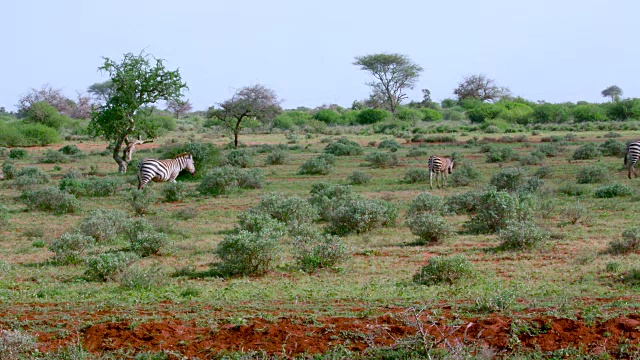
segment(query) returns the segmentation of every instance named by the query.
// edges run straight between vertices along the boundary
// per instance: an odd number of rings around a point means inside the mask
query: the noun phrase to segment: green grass
[[[86,156],[60,166],[62,171],[52,172],[54,165],[37,163],[44,153],[70,143],[29,150],[30,157],[13,161],[17,167],[37,166],[50,175],[54,186],[71,167],[87,175],[93,164],[99,176],[123,178],[117,195],[95,198],[79,198],[80,210],[75,214],[56,215],[39,211],[26,211],[26,206],[14,199],[19,194],[9,179],[0,183],[0,202],[8,208],[12,228],[0,231],[0,259],[11,268],[0,280],[0,303],[11,304],[12,310],[0,317],[0,323],[20,328],[52,330],[51,324],[34,320],[21,320],[12,315],[23,309],[42,312],[42,318],[58,318],[75,308],[87,313],[108,309],[119,320],[149,321],[157,309],[175,308],[177,318],[203,320],[211,308],[224,310],[226,315],[251,317],[266,313],[277,316],[294,316],[304,312],[307,317],[334,316],[357,316],[353,308],[373,309],[368,316],[381,315],[385,306],[411,307],[426,302],[449,305],[463,317],[486,316],[488,310],[517,316],[528,309],[543,308],[545,313],[568,317],[587,308],[584,298],[604,298],[603,313],[637,312],[640,305],[639,289],[614,280],[615,276],[604,270],[609,263],[617,262],[619,274],[632,269],[640,262],[640,254],[617,256],[604,252],[611,240],[620,238],[622,229],[635,225],[640,208],[638,196],[599,199],[592,196],[568,196],[552,193],[563,184],[575,184],[578,171],[586,165],[603,164],[610,170],[605,184],[615,182],[629,187],[634,195],[640,192],[640,179],[628,180],[620,158],[606,156],[592,160],[568,160],[576,149],[587,142],[603,142],[605,132],[574,132],[578,137],[555,156],[544,159],[544,164],[554,170],[544,181],[543,191],[552,192],[546,199],[555,206],[536,221],[552,233],[552,239],[532,250],[509,252],[494,251],[501,243],[496,235],[471,235],[460,232],[469,216],[444,214],[454,233],[440,242],[424,246],[411,244],[415,238],[405,224],[407,206],[422,192],[429,191],[427,183],[409,184],[402,180],[407,168],[426,168],[429,155],[456,153],[456,159],[463,158],[481,174],[481,182],[462,187],[435,188],[432,193],[444,197],[484,188],[494,174],[500,171],[498,164],[486,162],[478,146],[463,146],[473,136],[499,139],[503,134],[470,133],[456,136],[457,144],[425,144],[426,155],[409,157],[410,145],[405,145],[395,153],[400,162],[400,168],[372,168],[365,159],[366,155],[380,150],[366,144],[390,138],[387,134],[356,135],[348,128],[340,135],[299,136],[300,150],[287,150],[288,160],[284,165],[263,165],[269,153],[255,154],[255,164],[265,173],[263,189],[234,190],[218,198],[195,193],[199,181],[186,182],[188,197],[180,203],[155,203],[155,214],[145,216],[168,234],[168,243],[159,256],[140,260],[141,267],[159,266],[168,275],[189,267],[191,276],[167,276],[160,286],[135,290],[123,288],[116,282],[94,282],[83,279],[84,266],[59,266],[49,262],[53,255],[46,247],[62,234],[73,230],[93,208],[120,209],[134,216],[126,198],[135,185],[134,174],[117,175],[117,166],[111,157],[98,155],[107,143],[87,142]],[[348,185],[347,176],[355,170],[363,170],[373,177],[367,184],[354,186],[353,190],[366,198],[394,202],[401,212],[395,226],[344,236],[343,240],[351,254],[337,271],[319,271],[309,275],[285,265],[293,259],[292,251],[285,251],[275,270],[260,277],[235,277],[226,279],[210,276],[210,264],[217,260],[214,251],[224,236],[235,228],[238,214],[258,204],[261,195],[271,193],[308,198],[312,183],[328,181]],[[421,286],[413,283],[410,278],[426,263],[426,254],[447,256],[462,255],[472,263],[478,275],[473,281],[458,285]],[[326,137],[344,137],[362,144],[363,155],[338,157],[329,175],[299,175],[298,170],[304,162],[321,154],[326,146],[321,140]],[[192,137],[199,141],[214,141],[219,147],[229,141],[213,133],[169,133],[165,138],[183,142]],[[285,134],[241,135],[241,142],[256,144],[288,144]],[[542,131],[537,135],[528,137],[529,143],[506,144],[521,156],[529,155],[542,137],[567,133]],[[589,222],[568,223],[562,210],[579,202],[592,215]],[[199,209],[198,216],[188,220],[178,219],[175,212],[186,207]],[[155,149],[134,154],[137,158],[158,156],[159,151]],[[633,132],[618,131],[622,142],[636,138]],[[166,183],[153,183],[148,186],[160,193]],[[586,184],[591,194],[602,184]],[[518,165],[517,159],[502,164],[502,168]],[[127,245],[119,243],[106,249],[121,250]],[[531,176],[539,166],[524,166]],[[33,302],[45,306],[38,311]],[[104,317],[100,322],[114,321]]]

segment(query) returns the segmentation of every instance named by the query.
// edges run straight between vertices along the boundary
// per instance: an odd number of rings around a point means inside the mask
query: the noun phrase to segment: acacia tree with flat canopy
[[[182,80],[178,70],[172,71],[166,69],[162,60],[141,52],[138,56],[131,53],[125,54],[121,63],[117,63],[109,58],[104,58],[104,65],[98,68],[108,73],[112,82],[112,87],[106,102],[93,112],[89,126],[90,133],[94,136],[102,136],[108,141],[114,142],[113,157],[119,166],[119,172],[124,173],[136,145],[153,140],[142,140],[143,136],[152,139],[156,136],[156,126],[149,115],[153,105],[160,100],[179,100],[183,90],[188,88]],[[153,65],[151,60],[156,60]]]
[[[603,90],[601,93],[602,97],[610,97],[612,102],[618,101],[623,93],[622,89],[616,85],[612,85]]]
[[[369,71],[378,81],[366,84],[373,88],[374,92],[380,92],[385,95],[391,112],[395,114],[397,106],[406,98],[405,89],[412,89],[415,85],[423,69],[422,67],[412,62],[406,55],[398,54],[392,54],[382,53],[356,57],[356,61],[352,64],[359,66],[361,70]]]
[[[253,86],[244,87],[238,90],[230,99],[218,104],[219,108],[211,107],[208,111],[208,117],[220,120],[223,127],[234,135],[234,147],[237,148],[239,144],[238,138],[241,130],[248,120],[253,119],[264,123],[272,119],[282,111],[280,106],[281,100],[278,99],[275,91],[267,88],[262,85],[258,84]]]

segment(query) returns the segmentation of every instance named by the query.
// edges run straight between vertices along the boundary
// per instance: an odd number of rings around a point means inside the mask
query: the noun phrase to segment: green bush
[[[386,168],[398,166],[399,162],[396,154],[390,153],[376,152],[365,155],[365,159],[371,167],[378,168]]]
[[[450,196],[446,198],[444,202],[447,212],[454,214],[469,214],[474,213],[477,211],[479,204],[479,200],[480,194],[472,191]]]
[[[42,146],[61,141],[57,130],[40,124],[33,124],[20,122],[8,124],[0,123],[0,146],[7,146],[11,147],[22,146]]]
[[[359,195],[353,192],[350,186],[322,182],[312,184],[309,201],[313,206],[317,208],[321,219],[328,220],[331,213],[339,206],[344,203],[346,203],[353,199],[360,199]]]
[[[417,244],[422,245],[434,243],[438,242],[449,235],[453,232],[449,223],[436,212],[422,213],[408,216],[406,223],[412,233],[418,237]]]
[[[631,227],[625,229],[622,233],[622,239],[610,242],[609,247],[609,251],[613,254],[625,254],[630,253],[636,251],[640,251],[640,227]]]
[[[610,118],[614,120],[619,120],[640,119],[640,99],[636,98],[630,98],[617,101],[610,104],[607,113]]]
[[[532,118],[533,122],[538,123],[563,123],[569,121],[569,111],[565,105],[561,104],[552,104],[546,103],[535,106],[534,110],[532,114]]]
[[[533,176],[540,179],[544,179],[550,177],[553,173],[553,168],[549,166],[541,166],[534,172]]]
[[[422,113],[422,120],[432,122],[439,121],[443,119],[443,115],[440,111],[428,108],[421,108],[420,110]]]
[[[429,171],[428,169],[418,168],[410,168],[405,174],[403,180],[408,183],[426,183],[429,179]]]
[[[506,109],[502,106],[497,104],[489,104],[485,103],[466,112],[466,114],[472,123],[482,123],[488,120],[495,119]]]
[[[287,162],[288,154],[283,151],[277,150],[267,155],[267,156],[265,160],[265,165],[282,165],[286,163]]]
[[[329,269],[334,268],[339,264],[346,260],[348,256],[346,247],[343,243],[340,237],[320,233],[311,227],[304,230],[298,229],[293,237],[292,244],[293,244],[296,267],[306,272],[312,272],[318,269]]]
[[[238,214],[238,221],[237,228],[240,230],[244,230],[253,233],[257,233],[262,231],[262,229],[269,228],[274,228],[279,227],[285,230],[285,224],[276,219],[272,217],[268,213],[264,212],[254,211],[246,211]]]
[[[23,191],[20,198],[30,209],[35,210],[33,209],[52,212],[56,214],[73,213],[79,210],[80,205],[75,196],[61,191],[54,187],[46,187],[48,188]]]
[[[337,141],[327,145],[324,150],[325,154],[326,153],[332,154],[336,156],[343,156],[362,155],[363,151],[362,147],[357,143],[346,138],[342,138]]]
[[[16,176],[18,169],[11,163],[5,162],[2,167],[2,172],[7,180],[14,179]]]
[[[444,209],[444,202],[442,197],[427,192],[423,192],[410,202],[408,207],[407,214],[408,217],[413,217],[421,214],[428,213],[442,214]]]
[[[597,188],[594,194],[596,198],[604,198],[621,197],[630,196],[633,194],[632,190],[628,186],[616,183],[612,183],[614,184],[605,185]]]
[[[433,256],[428,259],[428,264],[422,267],[413,277],[413,282],[423,285],[429,286],[441,284],[447,284],[451,285],[474,275],[473,264],[460,255],[450,257],[444,256]]]
[[[33,103],[27,111],[25,122],[35,123],[40,124],[56,129],[60,129],[63,124],[66,120],[66,116],[59,114],[55,107],[54,107],[45,101],[41,101],[39,102]]]
[[[530,219],[533,215],[535,204],[534,198],[528,195],[518,194],[512,194],[508,192],[490,189],[477,196],[476,213],[464,226],[472,233],[495,233],[505,228],[510,222],[517,221],[525,221]]]
[[[587,195],[590,193],[590,189],[586,187],[578,185],[567,183],[560,185],[557,190],[558,193],[563,194],[569,196],[580,196]]]
[[[429,153],[428,152],[426,149],[413,146],[415,147],[411,147],[407,154],[408,157],[412,157],[416,158],[418,157],[425,156]]]
[[[120,234],[127,225],[129,221],[129,217],[122,211],[117,209],[93,209],[81,222],[78,230],[83,235],[92,237],[96,242],[100,243],[109,242],[113,240]]]
[[[393,115],[389,111],[381,109],[366,109],[359,112],[356,119],[357,123],[362,125],[373,124],[387,120],[391,119]]]
[[[163,158],[173,158],[178,155],[186,152],[192,154],[196,171],[197,172],[193,175],[186,171],[181,172],[176,179],[196,179],[204,177],[208,171],[218,166],[221,162],[220,150],[211,143],[188,142],[190,143],[180,144],[165,148],[163,155]]]
[[[572,156],[572,159],[577,160],[585,160],[598,158],[602,155],[601,151],[595,143],[589,143],[584,145],[583,145],[576,149]]]
[[[479,183],[482,177],[481,175],[471,164],[462,162],[461,164],[456,164],[455,171],[450,175],[447,183],[455,187],[463,186],[467,186],[471,184],[475,184]]]
[[[82,154],[82,152],[76,145],[70,144],[71,145],[67,145],[59,149],[58,151],[66,155],[78,155]]]
[[[351,185],[363,185],[368,183],[371,181],[372,177],[371,175],[359,170],[355,170],[347,176],[347,179]]]
[[[183,182],[169,182],[163,187],[161,191],[164,202],[180,202],[187,198],[188,194],[188,190],[186,184]]]
[[[595,104],[586,104],[582,105],[577,105],[571,110],[573,117],[576,122],[588,122],[603,121],[607,120],[607,116],[605,110],[601,107]]]
[[[617,141],[613,139],[607,139],[604,143],[600,144],[599,149],[604,156],[624,157],[626,153],[626,146],[624,143]]]
[[[396,118],[402,121],[414,123],[423,119],[424,115],[420,110],[402,106],[396,110]]]
[[[306,200],[296,196],[287,197],[282,194],[273,193],[264,195],[260,197],[260,204],[248,211],[268,214],[273,218],[287,224],[295,224],[310,223],[315,221],[319,218],[318,210],[314,207]]]
[[[86,260],[85,265],[85,270],[84,274],[89,280],[98,281],[116,281],[128,268],[132,264],[139,258],[135,253],[121,252],[111,252],[97,255]]]
[[[44,154],[40,161],[43,163],[52,164],[63,163],[67,163],[71,161],[71,159],[66,155],[58,151],[51,150],[47,150]]]
[[[577,175],[577,184],[587,184],[603,182],[607,179],[608,170],[602,165],[589,165],[581,167]]]
[[[153,116],[148,120],[152,123],[157,135],[163,135],[168,132],[176,130],[177,126],[177,120],[172,116]]]
[[[261,169],[249,169],[249,170],[228,166],[216,168],[208,172],[197,189],[201,194],[216,196],[229,193],[232,190],[238,188],[244,189],[261,188],[263,176]]]
[[[86,195],[93,197],[102,197],[113,196],[117,194],[118,190],[122,183],[122,181],[120,178],[112,177],[89,177],[86,181]]]
[[[392,139],[382,140],[378,145],[378,149],[388,149],[393,152],[394,152],[401,148],[402,147],[396,140]]]
[[[527,174],[525,169],[520,167],[509,167],[501,170],[493,175],[490,181],[490,185],[495,186],[498,191],[503,191],[515,192],[521,190],[525,186],[527,179]]]
[[[63,265],[79,263],[84,255],[86,250],[94,245],[96,241],[92,237],[78,233],[65,233],[59,238],[53,241],[53,243],[49,246],[49,250],[55,253],[53,260],[55,262]]]
[[[514,221],[508,223],[507,226],[499,231],[499,238],[501,242],[500,248],[507,250],[514,250],[531,249],[536,247],[543,242],[548,240],[550,236],[549,232],[540,228],[539,225],[529,221]]]
[[[153,231],[143,231],[141,232],[137,232],[135,236],[131,240],[130,238],[131,244],[130,250],[137,254],[137,255],[141,257],[145,257],[153,255],[158,253],[161,248],[166,245],[167,241],[167,235],[161,232]]]
[[[26,149],[18,148],[14,148],[9,151],[9,158],[16,159],[23,159],[27,157],[29,155],[27,150]]]
[[[154,212],[152,208],[158,199],[158,196],[156,191],[148,187],[146,187],[141,190],[136,189],[132,189],[129,194],[127,199],[135,214],[138,215],[142,215]]]
[[[314,119],[322,122],[328,124],[336,124],[341,123],[342,118],[340,114],[336,111],[331,109],[320,109],[313,117]]]
[[[487,163],[505,162],[513,160],[518,160],[519,157],[516,151],[512,148],[508,146],[489,146],[487,154]]]
[[[235,149],[231,150],[227,153],[223,162],[223,165],[236,167],[243,168],[249,168],[254,166],[255,162],[253,156],[251,152],[244,149]]]
[[[442,111],[443,120],[460,121],[465,120],[466,116],[462,112],[454,110],[449,110],[449,109]]]
[[[341,235],[352,233],[364,233],[379,227],[389,226],[394,224],[398,215],[396,207],[391,203],[384,201],[369,200],[353,198],[340,204],[328,215],[329,231],[334,234]]]
[[[333,164],[325,157],[318,156],[304,162],[301,166],[298,172],[299,175],[328,175],[333,168]]]
[[[138,265],[134,264],[127,268],[116,280],[122,288],[132,290],[149,290],[160,287],[164,284],[165,276],[160,266],[152,266],[147,268],[143,268]]]
[[[229,276],[236,275],[261,275],[273,269],[280,254],[280,240],[284,235],[283,227],[275,226],[267,226],[262,228],[259,232],[250,232],[245,230],[241,230],[236,234],[226,235],[216,248],[215,253],[220,259],[220,263],[216,264],[219,272],[223,275]]]

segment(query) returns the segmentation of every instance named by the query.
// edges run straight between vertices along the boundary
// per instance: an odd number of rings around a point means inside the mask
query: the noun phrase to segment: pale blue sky
[[[3,51],[0,57],[0,105],[13,111],[20,95],[46,84],[62,89],[68,97],[108,78],[97,70],[105,56],[119,61],[124,53],[145,51],[165,60],[169,69],[179,68],[190,89],[186,96],[199,111],[230,97],[237,88],[259,83],[275,90],[286,108],[334,103],[347,107],[353,102],[368,97],[370,76],[353,65],[354,57],[380,52],[403,53],[423,67],[424,71],[415,89],[408,92],[409,99],[420,100],[422,88],[430,88],[434,101],[453,96],[452,91],[465,74],[484,73],[501,85],[509,87],[513,93],[531,100],[564,101],[604,101],[599,92],[614,83],[623,89],[625,97],[640,97],[639,0],[550,0],[534,1],[498,0],[473,1],[285,0],[181,0],[115,0],[111,1],[75,0],[5,0],[0,5],[0,36]]]

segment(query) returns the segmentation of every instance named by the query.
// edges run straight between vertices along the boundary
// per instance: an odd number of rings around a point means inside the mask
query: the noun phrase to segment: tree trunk
[[[125,138],[126,138],[126,135],[125,135],[116,140],[116,141],[113,152],[113,159],[118,163],[119,167],[119,172],[124,174],[127,170],[127,163],[120,155],[120,151]]]

